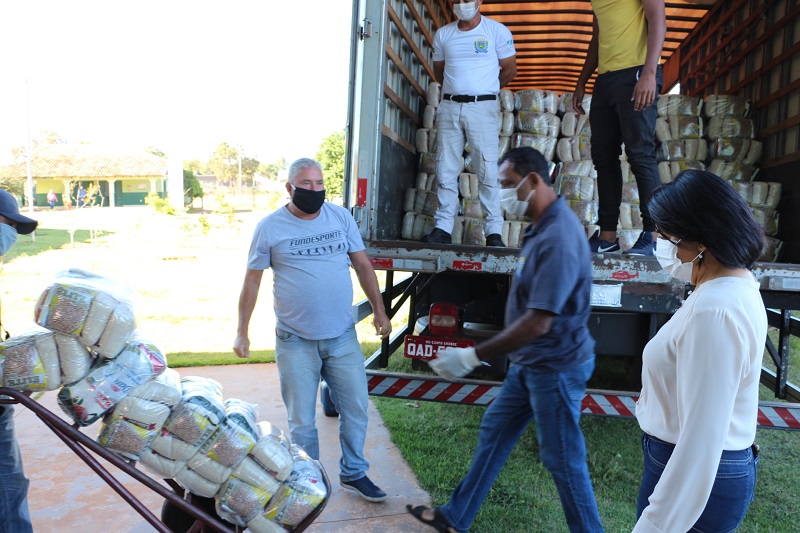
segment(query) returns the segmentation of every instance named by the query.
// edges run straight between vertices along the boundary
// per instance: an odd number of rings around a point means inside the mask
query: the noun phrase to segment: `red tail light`
[[[454,337],[458,329],[458,308],[455,304],[447,302],[438,302],[431,305],[429,316],[429,330],[431,335]]]

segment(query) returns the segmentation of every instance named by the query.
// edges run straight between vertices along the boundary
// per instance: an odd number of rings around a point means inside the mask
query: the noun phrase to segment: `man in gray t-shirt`
[[[346,208],[324,202],[325,194],[321,165],[312,159],[301,159],[290,165],[287,189],[292,201],[261,220],[255,230],[249,254],[247,269],[239,302],[238,330],[233,349],[241,358],[250,356],[248,332],[264,269],[273,268],[273,290],[276,319],[276,356],[283,400],[287,408],[291,438],[315,459],[319,459],[319,443],[315,420],[317,391],[321,377],[328,384],[332,401],[340,415],[339,434],[343,453],[340,462],[340,483],[343,489],[374,502],[386,500],[386,494],[372,483],[365,474],[369,466],[363,452],[367,426],[368,395],[363,353],[357,339],[351,311],[353,291],[349,267],[353,267],[373,310],[373,321],[377,334],[387,338],[391,330],[376,277],[355,222]]]

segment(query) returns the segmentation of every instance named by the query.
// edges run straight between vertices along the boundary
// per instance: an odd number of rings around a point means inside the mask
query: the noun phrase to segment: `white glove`
[[[448,348],[439,351],[435,359],[428,361],[429,366],[440,376],[450,380],[463,377],[470,373],[474,369],[480,366],[481,362],[474,347],[468,348]]]

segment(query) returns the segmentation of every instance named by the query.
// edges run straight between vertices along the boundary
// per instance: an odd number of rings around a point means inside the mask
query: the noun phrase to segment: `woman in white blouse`
[[[764,247],[764,233],[740,195],[726,182],[710,172],[691,170],[681,173],[674,181],[655,190],[647,205],[661,237],[657,240],[656,255],[663,268],[674,277],[691,283],[696,287],[677,312],[646,346],[643,354],[642,389],[635,413],[643,433],[644,472],[638,499],[636,532],[732,531],[742,522],[754,493],[758,457],[755,442],[759,380],[767,327],[766,313],[757,282],[750,271]]]

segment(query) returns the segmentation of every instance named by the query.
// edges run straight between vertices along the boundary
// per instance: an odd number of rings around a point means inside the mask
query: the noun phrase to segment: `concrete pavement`
[[[35,532],[78,531],[106,531],[140,533],[150,532],[154,529],[147,523],[27,409],[16,405],[16,425],[25,464],[26,475],[31,479],[29,501]],[[321,461],[331,481],[332,493],[325,509],[307,531],[314,533],[342,532],[346,533],[423,532],[431,531],[405,512],[405,504],[430,503],[429,495],[420,488],[414,475],[390,439],[389,433],[371,401],[366,454],[371,466],[368,475],[390,496],[385,503],[370,503],[342,490],[338,482],[338,463],[340,456],[337,419],[325,417],[318,405],[317,422],[320,437]],[[285,408],[281,400],[276,365],[272,364],[179,368],[181,376],[191,375],[213,378],[223,385],[225,398],[238,398],[258,405],[260,420],[267,420],[288,432]],[[106,464],[110,471],[149,508],[159,517],[163,499],[111,465]],[[47,392],[38,400],[41,404],[66,419],[57,404],[55,392]],[[99,428],[97,423],[82,430],[94,439]]]

